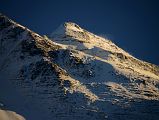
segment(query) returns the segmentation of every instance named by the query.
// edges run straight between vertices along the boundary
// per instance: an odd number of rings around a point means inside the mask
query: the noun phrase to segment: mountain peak
[[[82,34],[84,33],[84,29],[83,29],[78,25],[76,23],[70,22],[66,22],[62,23],[51,35],[51,38],[61,39],[70,37],[73,38],[79,38],[81,35]]]
[[[71,22],[65,22],[64,25],[66,29],[69,29],[75,31],[81,31],[82,29],[80,26],[75,23]]]

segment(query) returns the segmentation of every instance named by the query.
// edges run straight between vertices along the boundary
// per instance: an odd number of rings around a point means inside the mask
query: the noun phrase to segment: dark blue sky
[[[1,12],[17,22],[21,24],[42,35],[45,34],[49,34],[55,30],[60,24],[66,21],[70,21],[74,22],[78,24],[89,31],[99,35],[102,34],[106,35],[120,47],[127,51],[131,54],[140,59],[157,64],[159,65],[159,5],[157,1],[153,0],[0,0],[0,12]]]

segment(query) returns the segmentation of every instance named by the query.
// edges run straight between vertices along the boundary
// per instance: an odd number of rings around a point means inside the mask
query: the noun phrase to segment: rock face
[[[85,120],[89,119],[96,120],[106,119],[111,120],[135,120],[133,119],[154,120],[159,119],[158,113],[159,111],[159,66],[154,65],[137,59],[117,46],[109,40],[95,35],[83,29],[74,23],[68,22],[63,24],[51,34],[49,38],[45,36],[43,37],[11,20],[0,13],[0,79],[2,83],[0,86],[0,91],[4,91],[0,95],[1,100],[9,106],[10,104],[18,113],[22,113],[28,120],[63,120],[67,119],[78,120]],[[9,99],[6,98],[10,95]],[[9,86],[7,90],[6,86]]]

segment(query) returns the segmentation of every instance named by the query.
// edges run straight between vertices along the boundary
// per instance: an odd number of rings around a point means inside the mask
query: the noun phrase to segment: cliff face
[[[97,36],[83,29],[74,23],[68,22],[61,25],[55,32],[51,34],[50,38],[41,36],[11,20],[2,14],[0,16],[0,79],[2,83],[0,86],[2,100],[21,113],[31,120],[36,119],[42,120],[44,119],[48,120],[57,119],[85,119],[83,120],[92,119],[108,119],[118,120],[119,118],[124,119],[129,119],[142,118],[147,119],[150,115],[157,119],[157,115],[153,112],[147,111],[145,116],[142,111],[148,105],[154,104],[152,108],[159,112],[156,108],[159,104],[158,102],[159,98],[159,92],[158,88],[159,84],[159,67],[155,65],[139,60],[123,50],[107,39]],[[126,109],[128,113],[124,113]],[[9,99],[6,98],[10,95]],[[128,115],[131,118],[127,118]]]

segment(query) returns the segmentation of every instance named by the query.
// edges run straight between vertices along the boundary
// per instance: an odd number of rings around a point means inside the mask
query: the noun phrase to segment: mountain
[[[86,120],[90,119],[95,120],[135,120],[154,120],[159,119],[158,112],[159,114],[159,66],[140,60],[131,55],[119,47],[109,40],[91,33],[74,23],[70,22],[64,23],[49,36],[42,36],[15,22],[0,13],[0,78],[1,82],[0,87],[0,99],[7,109],[15,111],[27,120],[63,120],[67,119],[72,120]]]

